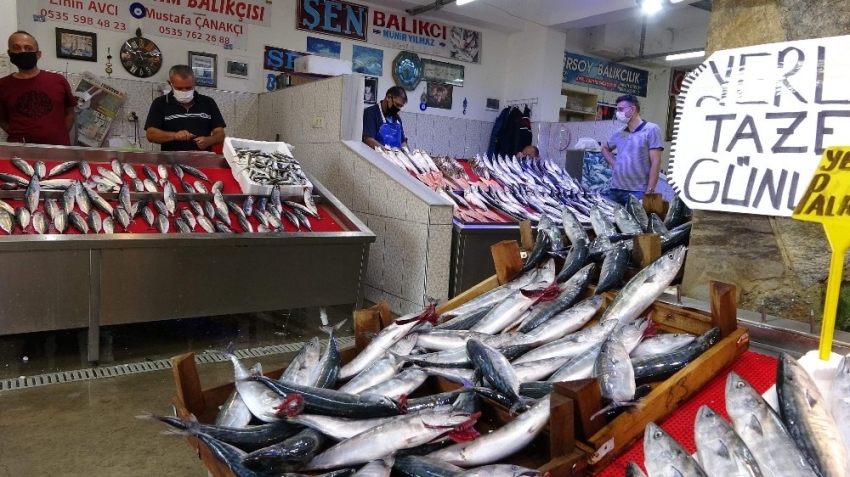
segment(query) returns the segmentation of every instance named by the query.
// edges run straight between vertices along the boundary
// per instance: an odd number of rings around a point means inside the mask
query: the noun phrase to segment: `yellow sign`
[[[844,256],[850,245],[850,146],[834,146],[825,150],[814,176],[792,215],[796,219],[821,223],[824,229],[832,250],[826,294],[819,351],[819,357],[823,360],[829,360],[832,345],[840,287],[842,279]]]

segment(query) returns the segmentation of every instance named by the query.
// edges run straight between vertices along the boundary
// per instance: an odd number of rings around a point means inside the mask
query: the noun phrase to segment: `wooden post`
[[[206,406],[199,377],[195,363],[195,359],[194,353],[187,353],[182,355],[176,356],[171,359],[173,374],[178,398],[189,412],[197,416],[201,415]]]
[[[355,347],[359,353],[371,342],[371,338],[367,335],[371,333],[379,333],[381,329],[382,313],[382,308],[388,310],[387,303],[383,302],[370,308],[363,310],[357,310],[353,313],[355,341]]]
[[[642,270],[644,268],[661,256],[661,246],[660,235],[656,234],[641,234],[633,237],[633,259],[639,266]]]
[[[663,219],[664,217],[664,210],[663,199],[660,193],[646,193],[643,195],[642,202],[643,206],[647,213],[648,214],[653,213],[653,212]]]
[[[491,252],[496,270],[496,274],[500,285],[508,282],[516,275],[523,266],[523,262],[520,257],[518,245],[516,241],[507,240],[498,243],[491,246]]]
[[[575,450],[574,415],[575,409],[573,400],[559,393],[552,393],[550,397],[550,458],[554,458],[566,455]]]
[[[529,252],[533,250],[535,245],[535,239],[530,221],[524,220],[519,222],[520,238],[521,247],[523,251]]]
[[[737,315],[736,286],[716,281],[710,281],[710,298],[712,326],[720,327],[721,333],[723,339],[737,329]]]
[[[597,432],[604,427],[606,423],[604,418],[599,416],[591,420],[592,415],[601,409],[601,392],[597,378],[588,378],[574,381],[555,383],[553,387],[553,395],[558,394],[571,398],[574,402],[575,437],[585,442]]]

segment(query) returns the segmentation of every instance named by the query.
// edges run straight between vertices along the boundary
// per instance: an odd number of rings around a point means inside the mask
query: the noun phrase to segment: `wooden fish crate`
[[[604,418],[589,419],[601,406],[600,389],[595,379],[556,384],[551,399],[551,416],[547,431],[525,450],[505,461],[550,472],[552,477],[584,476],[597,473],[642,436],[646,423],[659,421],[672,412],[749,348],[748,332],[737,324],[734,286],[721,283],[711,283],[711,313],[679,307],[656,301],[648,308],[655,323],[667,332],[684,332],[700,335],[717,325],[721,331],[721,338],[703,354],[667,380],[653,384],[653,390],[634,408],[606,423]],[[177,394],[173,399],[179,417],[186,419],[193,413],[201,423],[213,422],[220,406],[234,389],[233,383],[202,389],[192,352],[172,358]],[[521,266],[517,243],[511,241],[494,245],[493,253],[497,274],[436,308],[438,313],[450,310],[506,282]],[[387,305],[383,303],[354,313],[355,345],[340,350],[343,363],[352,359],[368,343],[363,332],[377,332],[392,321]],[[233,473],[195,438],[189,437],[188,442],[199,451],[199,456],[214,477],[233,477]],[[479,421],[480,427],[496,427],[512,419],[505,409],[485,400],[484,416]],[[430,392],[441,392],[459,386],[439,378],[429,378],[425,385]],[[614,296],[614,292],[605,292],[603,311]],[[265,374],[276,379],[282,374],[284,367]]]

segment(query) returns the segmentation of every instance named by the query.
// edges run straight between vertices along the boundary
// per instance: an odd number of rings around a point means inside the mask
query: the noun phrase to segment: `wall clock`
[[[120,51],[120,59],[123,66],[131,75],[142,78],[150,77],[157,73],[162,65],[162,55],[161,51],[155,43],[139,35],[126,41],[122,45]]]
[[[392,73],[395,83],[408,91],[413,91],[421,81],[422,77],[422,63],[417,54],[411,52],[403,51],[393,60]]]

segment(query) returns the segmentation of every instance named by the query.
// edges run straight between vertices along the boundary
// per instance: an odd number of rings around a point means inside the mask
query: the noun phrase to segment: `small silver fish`
[[[26,177],[31,177],[35,175],[35,171],[33,167],[24,160],[16,157],[11,159],[12,164],[22,172],[24,173]]]
[[[35,211],[38,206],[40,193],[40,187],[38,177],[35,175],[33,175],[27,188],[25,194],[25,203],[27,208],[31,213]]]
[[[238,216],[238,221],[241,227],[245,233],[253,233],[254,231],[253,227],[247,219],[243,216]]]
[[[204,212],[203,208],[200,203],[194,200],[190,200],[192,201],[189,201],[191,207],[195,214],[199,216],[203,216]]]
[[[158,213],[166,216],[169,214],[168,209],[164,202],[160,201],[161,200],[157,200],[153,203]]]
[[[119,175],[117,175],[112,171],[102,166],[97,166],[96,171],[103,177],[107,179],[117,185],[119,185],[124,182]]]
[[[102,226],[102,219],[98,212],[94,210],[92,210],[88,217],[87,221],[89,226],[92,231],[96,234],[100,233]]]
[[[9,205],[9,204],[2,200],[0,200],[0,209],[1,209],[7,212],[11,215],[13,216],[15,212],[14,213],[14,208]]]
[[[189,174],[205,181],[210,181],[207,175],[195,167],[186,165],[181,165],[183,171]]]
[[[204,216],[198,216],[197,219],[198,222],[207,233],[213,233],[215,230],[214,226],[210,219]]]
[[[156,220],[157,228],[161,234],[165,234],[169,232],[170,224],[167,216],[161,214],[158,215]]]
[[[122,183],[120,187],[119,193],[118,197],[119,203],[124,210],[129,212],[131,209],[131,202],[129,185],[126,183]]]
[[[210,191],[211,193],[222,192],[223,190],[223,182],[221,181],[217,181],[211,186]]]
[[[112,170],[116,176],[120,177],[122,174],[122,164],[116,159],[114,159],[110,162]]]
[[[227,206],[237,217],[238,218],[246,218],[246,214],[238,204],[232,201],[226,201]]]
[[[115,231],[115,226],[114,222],[112,218],[107,216],[103,219],[102,224],[102,228],[105,234],[113,234]]]
[[[312,194],[312,187],[304,187],[304,202],[306,207],[314,214],[318,215],[318,210]]]
[[[138,192],[144,192],[145,190],[145,186],[142,180],[138,179],[139,178],[134,178],[133,181],[133,186],[135,191]]]
[[[221,233],[233,233],[233,230],[223,223],[218,221],[217,220],[214,224],[216,231],[220,232]]]
[[[114,211],[113,215],[116,221],[121,225],[125,232],[127,232],[131,219],[128,211],[123,208],[124,207],[118,207],[114,208]]]
[[[90,185],[92,182],[98,186],[98,187],[102,186],[106,190],[111,190],[120,186],[107,178],[95,175],[91,179]]]
[[[155,217],[153,211],[148,207],[146,206],[142,208],[142,214],[144,218],[144,219],[148,224],[151,227],[153,227],[155,222]]]
[[[188,208],[180,208],[180,214],[182,218],[189,227],[190,229],[194,230],[197,224],[197,220],[196,219]]]
[[[184,174],[183,170],[180,165],[176,164],[173,164],[172,167],[173,172],[174,172],[178,179],[182,181],[184,176]]]
[[[279,187],[274,187],[272,190],[271,195],[271,199],[272,203],[274,206],[278,211],[282,211],[282,205],[280,195],[280,191]]]
[[[168,170],[166,166],[162,164],[161,164],[157,166],[157,168],[159,175],[162,180],[167,180],[168,178]]]
[[[180,233],[192,233],[192,231],[189,227],[189,225],[181,218],[176,218],[174,221],[176,227]]]
[[[153,192],[154,193],[158,191],[158,189],[156,183],[152,180],[148,178],[146,178],[143,182],[144,189],[149,192]]]
[[[281,220],[277,217],[272,214],[267,213],[266,211],[266,217],[268,221],[268,224],[273,228],[277,230],[279,229],[283,229],[283,226]]]
[[[231,220],[229,216],[227,203],[220,192],[216,192],[213,197],[215,206],[215,215],[217,216],[229,226],[231,225]]]
[[[294,225],[296,229],[300,231],[301,227],[300,221],[298,217],[294,214],[285,209],[284,209],[282,214],[288,221]],[[272,214],[270,215],[280,220],[280,216],[276,214]],[[277,210],[273,208],[272,210]]]
[[[199,180],[195,180],[193,185],[194,185],[195,190],[200,193],[207,194],[209,193],[209,191],[204,183]]]
[[[302,213],[300,209],[294,207],[293,212],[294,214],[297,218],[299,222],[305,226],[308,230],[312,231],[311,223],[309,221],[306,216]]]
[[[194,194],[196,191],[194,187],[191,184],[184,180],[181,180],[181,185],[183,189],[186,193]]]
[[[253,211],[254,198],[253,196],[249,196],[243,201],[242,208],[242,209],[246,217],[247,217],[251,216]]]
[[[31,220],[31,213],[25,208],[20,206],[16,208],[16,218],[23,232],[29,225]]]
[[[283,203],[291,208],[295,209],[299,209],[303,213],[309,215],[317,219],[321,219],[321,216],[317,213],[315,213],[305,206],[301,204],[295,202],[289,201],[283,201]]]
[[[91,167],[86,161],[82,160],[79,163],[79,169],[81,174],[84,178],[89,179],[91,176]]]
[[[136,171],[133,167],[132,165],[125,163],[122,167],[124,173],[129,177],[134,180],[138,179],[138,176]]]
[[[203,206],[204,212],[205,210],[205,215],[211,219],[215,217],[215,208],[213,204],[209,201],[204,201]]]
[[[113,215],[113,210],[112,206],[95,191],[83,185],[84,190],[89,199],[91,203],[104,212],[108,215]],[[79,197],[78,200],[79,203]]]
[[[68,222],[68,216],[63,209],[59,208],[57,211],[55,216],[53,220],[54,227],[58,233],[62,234],[67,230]]]
[[[78,165],[78,161],[66,161],[52,168],[48,174],[43,178],[50,178],[64,173],[72,169]]]
[[[164,202],[170,215],[173,215],[176,209],[176,191],[171,183],[166,183],[164,187]]]
[[[66,214],[70,214],[73,210],[75,206],[76,190],[76,183],[75,186],[67,189],[63,194],[61,198],[61,203],[62,207]]]
[[[45,204],[45,210],[48,216],[51,221],[54,219],[56,214],[59,209],[59,206],[56,200],[51,198],[46,198],[44,202]]]
[[[268,219],[265,213],[264,213],[258,209],[254,209],[252,215],[259,221],[261,226],[262,224],[267,230],[269,225]]]
[[[47,232],[48,226],[48,222],[47,218],[44,213],[40,211],[36,211],[32,216],[33,227],[38,234],[43,234]]]
[[[11,235],[15,220],[13,215],[4,210],[0,210],[0,229],[7,233]]]
[[[88,226],[85,219],[78,213],[74,211],[69,214],[68,218],[71,225],[83,234],[87,234],[89,230]]]
[[[34,169],[35,173],[39,178],[40,179],[44,179],[47,174],[46,168],[46,164],[42,161],[37,161],[34,165]]]
[[[155,183],[159,180],[159,178],[152,168],[151,169],[148,165],[144,165],[142,166],[143,172],[148,179]]]
[[[261,224],[258,225],[257,232],[262,233],[267,233],[272,232],[266,225],[261,223]]]

